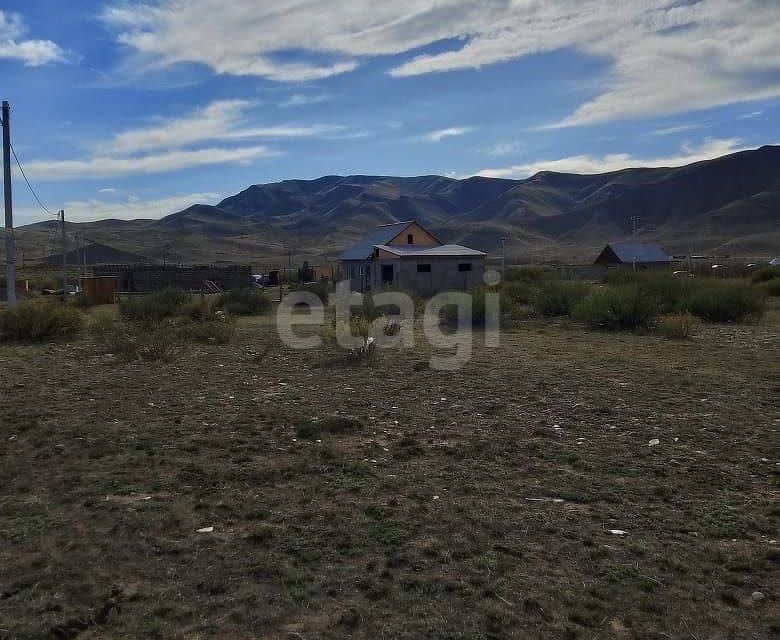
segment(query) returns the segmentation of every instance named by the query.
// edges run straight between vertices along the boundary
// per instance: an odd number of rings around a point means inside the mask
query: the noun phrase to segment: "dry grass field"
[[[775,309],[756,325],[705,325],[692,341],[671,341],[652,335],[590,332],[566,323],[528,321],[504,333],[499,350],[476,344],[473,359],[457,373],[430,370],[428,345],[409,351],[383,351],[370,367],[333,363],[323,351],[293,351],[280,345],[270,316],[241,319],[235,340],[224,346],[193,345],[172,363],[124,363],[98,349],[88,338],[48,345],[0,345],[0,638],[200,639],[437,638],[443,639],[546,638],[762,639],[780,632],[778,609],[778,465],[780,313]]]

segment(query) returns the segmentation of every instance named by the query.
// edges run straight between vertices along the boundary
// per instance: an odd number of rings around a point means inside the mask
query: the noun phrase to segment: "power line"
[[[50,215],[54,215],[42,202],[36,193],[26,175],[24,171],[16,153],[12,145],[10,145],[11,150],[18,167],[26,183],[28,188],[40,207]]]

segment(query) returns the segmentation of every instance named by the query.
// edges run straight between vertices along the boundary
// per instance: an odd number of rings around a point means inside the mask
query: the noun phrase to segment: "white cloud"
[[[608,154],[601,156],[581,155],[565,157],[560,159],[535,161],[530,163],[495,169],[484,169],[473,174],[477,176],[505,178],[525,178],[542,171],[587,174],[610,172],[632,167],[675,167],[714,158],[746,149],[738,138],[709,139],[697,146],[683,145],[679,153],[664,157],[644,158],[625,153]]]
[[[98,198],[68,201],[63,204],[68,220],[74,222],[87,222],[106,219],[132,220],[137,219],[158,219],[170,214],[181,210],[195,203],[214,204],[221,199],[221,195],[217,193],[191,193],[164,197],[158,199],[142,200],[134,195],[128,195],[125,200],[109,202]],[[17,212],[19,221],[24,224],[40,221],[41,215],[38,209],[21,209]]]
[[[650,132],[652,136],[653,135],[670,135],[696,129],[702,128],[703,125],[699,124],[689,124],[687,125],[680,125],[672,126],[656,129]]]
[[[423,135],[420,139],[430,142],[439,142],[447,138],[464,135],[474,130],[474,127],[464,126],[456,126],[432,131]]]
[[[500,143],[497,143],[485,150],[486,155],[498,156],[509,155],[517,152],[523,147],[517,142],[504,142]]]
[[[135,174],[151,174],[172,171],[200,166],[229,163],[246,164],[258,158],[271,156],[278,154],[264,145],[234,148],[208,148],[193,150],[178,150],[161,152],[156,154],[130,157],[112,156],[94,156],[86,160],[34,160],[25,164],[25,170],[30,179],[49,180],[61,180],[79,178],[99,178]]]
[[[27,66],[40,66],[48,63],[65,61],[65,53],[57,44],[49,40],[31,39],[25,39],[27,30],[20,15],[0,10],[0,58],[21,60]]]
[[[201,142],[220,140],[247,140],[255,138],[289,138],[314,136],[335,133],[343,130],[344,126],[318,124],[308,125],[280,125],[260,127],[248,125],[248,113],[251,103],[244,100],[217,100],[183,117],[166,120],[158,125],[124,131],[114,137],[110,150],[119,153],[129,153],[158,148],[177,148]]]
[[[326,94],[319,94],[311,95],[298,93],[290,96],[288,98],[281,102],[279,106],[284,107],[293,107],[310,105],[323,103],[330,100],[330,96]]]
[[[747,119],[752,119],[761,116],[764,112],[760,110],[759,111],[755,111],[739,115],[737,118],[742,120]]]
[[[119,132],[110,140],[97,144],[93,155],[86,159],[60,160],[37,160],[26,163],[25,168],[30,176],[39,179],[59,180],[64,179],[106,177],[133,174],[151,174],[207,165],[230,163],[248,163],[257,158],[278,155],[279,152],[264,145],[242,146],[214,146],[199,148],[204,144],[216,142],[237,143],[263,138],[270,139],[298,138],[317,136],[328,139],[349,135],[343,126],[320,124],[255,126],[250,121],[248,111],[253,103],[243,100],[219,100],[178,118],[158,119],[151,125]]]
[[[407,53],[434,43],[445,43],[446,51],[417,55],[390,70],[397,77],[475,68],[538,53],[570,49],[604,60],[610,68],[599,93],[555,125],[572,126],[684,111],[780,95],[780,49],[776,28],[780,21],[780,3],[768,0],[701,0],[692,3],[675,0],[623,0],[618,6],[611,0],[559,0],[551,3],[532,0],[398,0],[380,3],[367,0],[278,0],[272,3],[258,3],[254,0],[161,0],[153,4],[127,4],[105,10],[103,19],[117,31],[120,42],[167,65],[179,62],[203,63],[218,73],[262,76],[273,80],[299,82],[353,70],[364,58]],[[279,54],[304,51],[299,62],[280,61]]]

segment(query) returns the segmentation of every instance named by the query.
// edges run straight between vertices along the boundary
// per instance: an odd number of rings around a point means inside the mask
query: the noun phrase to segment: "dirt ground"
[[[39,638],[226,638],[445,638],[449,639],[546,638],[760,639],[780,632],[778,609],[778,430],[780,314],[776,311],[758,325],[707,327],[693,340],[678,343],[647,335],[597,333],[562,324],[529,322],[504,333],[498,350],[476,345],[473,360],[456,373],[428,369],[429,347],[383,352],[371,367],[335,365],[323,351],[294,351],[281,346],[268,317],[242,320],[235,341],[228,346],[193,346],[173,363],[120,363],[86,339],[56,345],[0,347],[0,639]]]

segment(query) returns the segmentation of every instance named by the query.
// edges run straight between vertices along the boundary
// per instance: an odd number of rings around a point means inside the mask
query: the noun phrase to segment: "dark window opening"
[[[418,264],[417,267],[417,272],[420,273],[430,273],[431,271],[431,265],[429,264]]]
[[[381,272],[382,284],[392,284],[394,280],[394,270],[393,265],[382,265]]]
[[[414,243],[413,238],[413,234],[408,234],[407,237],[407,242],[408,244],[412,244]]]
[[[472,271],[472,264],[470,263],[459,263],[458,266],[458,271],[461,272],[467,272]]]

